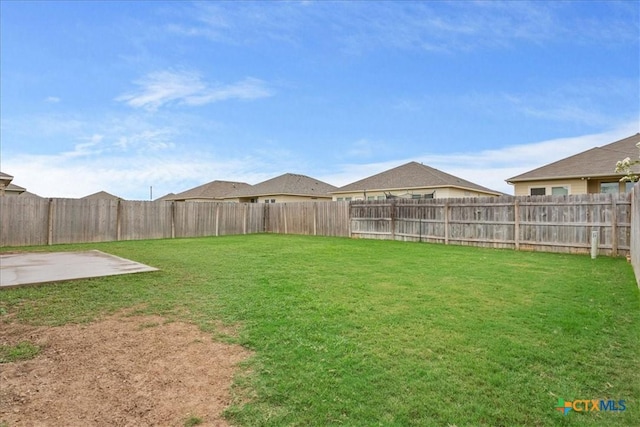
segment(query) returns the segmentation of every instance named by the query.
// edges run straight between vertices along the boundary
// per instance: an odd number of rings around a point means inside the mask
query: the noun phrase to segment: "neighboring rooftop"
[[[638,158],[638,149],[636,145],[640,142],[640,132],[634,135],[601,147],[596,147],[588,150],[507,179],[509,183],[525,181],[533,181],[553,179],[582,178],[589,178],[615,176],[623,176],[615,172],[617,162],[627,157]],[[636,171],[640,171],[640,167],[636,166]]]
[[[100,191],[95,193],[94,193],[81,198],[81,199],[88,200],[109,199],[116,200],[120,199],[119,197],[109,193],[105,191]]]
[[[14,177],[11,175],[4,173],[0,171],[0,196],[9,194],[10,195],[20,195],[24,193],[26,189],[17,185],[11,183]]]
[[[232,194],[235,197],[250,197],[274,195],[287,195],[319,197],[330,197],[330,192],[334,191],[337,187],[327,183],[305,175],[286,173],[241,190]]]
[[[372,191],[395,190],[421,188],[432,188],[453,187],[478,191],[496,195],[502,195],[503,193],[498,192],[428,166],[417,162],[413,161],[338,188],[334,193],[361,191]]]
[[[222,199],[236,193],[238,191],[242,191],[252,187],[250,185],[243,182],[239,182],[215,180],[213,181],[185,191],[171,196],[167,195],[163,196],[162,200],[191,200],[214,199]]]
[[[156,199],[154,200],[157,201],[174,201],[176,194],[172,192]]]
[[[0,171],[0,181],[6,182],[10,182],[12,181],[14,177],[11,175],[4,173]]]

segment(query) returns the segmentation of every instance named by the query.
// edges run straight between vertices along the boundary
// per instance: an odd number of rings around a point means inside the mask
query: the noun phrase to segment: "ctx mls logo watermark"
[[[616,400],[618,401],[601,399],[583,399],[570,401],[566,401],[563,399],[558,399],[558,404],[555,409],[566,415],[571,411],[582,412],[606,411],[617,412],[625,411],[626,407],[625,400]]]

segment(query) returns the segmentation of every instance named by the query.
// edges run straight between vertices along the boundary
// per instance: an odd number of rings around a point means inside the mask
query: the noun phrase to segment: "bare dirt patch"
[[[32,327],[14,323],[0,323],[0,343],[14,345],[25,340],[42,347],[41,353],[32,360],[0,364],[0,422],[11,426],[160,426],[183,426],[190,417],[202,419],[201,425],[214,426],[229,426],[220,414],[231,402],[230,388],[237,364],[251,355],[243,347],[213,341],[211,336],[194,325],[178,322],[169,322],[159,317],[118,315],[87,325],[71,325],[59,327]]]

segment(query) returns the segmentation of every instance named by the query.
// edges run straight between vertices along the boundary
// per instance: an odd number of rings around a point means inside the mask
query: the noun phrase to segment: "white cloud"
[[[208,155],[186,155],[182,156],[137,154],[133,156],[106,156],[80,159],[65,153],[50,155],[24,155],[8,158],[3,163],[3,167],[12,172],[15,184],[24,187],[29,191],[44,197],[61,197],[78,198],[100,191],[105,191],[127,199],[136,199],[147,200],[149,196],[149,186],[153,187],[154,199],[170,192],[179,192],[216,179],[233,180],[255,183],[276,175],[269,176],[265,173],[257,173],[250,168],[266,170],[266,166],[250,159],[218,159]]]
[[[567,138],[562,138],[504,147],[499,149],[460,152],[448,154],[437,154],[423,153],[415,157],[368,164],[340,164],[331,172],[317,177],[339,187],[411,161],[416,161],[486,187],[509,194],[513,194],[513,187],[506,182],[507,179],[530,170],[598,146],[602,146],[637,133],[640,129],[638,121],[631,121],[607,132]]]
[[[49,103],[58,103],[62,100],[58,97],[52,96],[48,96],[50,97],[45,98],[44,102]]]
[[[173,192],[179,192],[216,179],[238,181],[254,184],[287,172],[309,175],[339,187],[411,161],[417,161],[492,189],[512,194],[514,189],[504,181],[508,178],[546,164],[597,146],[601,146],[629,136],[639,131],[638,122],[630,122],[608,132],[528,143],[489,150],[476,150],[447,154],[423,153],[415,157],[372,163],[323,165],[321,170],[303,166],[312,161],[298,158],[295,153],[267,150],[271,156],[259,151],[250,152],[242,157],[224,157],[208,152],[186,152],[178,155],[174,149],[152,151],[135,149],[131,154],[106,150],[105,135],[95,134],[75,146],[72,151],[49,155],[4,155],[2,170],[14,176],[14,183],[44,197],[80,197],[103,190],[127,199],[149,199],[149,187],[153,186],[154,198]],[[167,138],[162,129],[130,137],[126,143],[140,144],[135,139]]]
[[[238,82],[230,84],[211,84],[203,81],[197,73],[185,71],[160,71],[151,73],[134,83],[140,88],[136,91],[118,96],[115,100],[123,102],[134,108],[143,108],[150,111],[154,111],[167,104],[180,104],[196,106],[232,99],[254,99],[272,96],[271,91],[262,80],[254,78],[246,78]]]

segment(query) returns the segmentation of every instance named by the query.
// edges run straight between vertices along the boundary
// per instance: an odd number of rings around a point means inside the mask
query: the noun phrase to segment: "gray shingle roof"
[[[242,197],[251,197],[269,195],[287,195],[310,196],[329,196],[330,192],[334,191],[337,187],[314,178],[297,174],[287,173],[262,182],[243,190],[233,193],[233,196]]]
[[[636,145],[640,140],[640,133],[601,147],[596,147],[527,172],[508,179],[507,182],[513,182],[554,179],[579,178],[588,178],[610,176],[623,176],[615,172],[616,162],[627,157],[634,159],[638,157],[638,149]],[[635,168],[640,171],[640,166]]]
[[[338,189],[333,193],[360,191],[379,191],[395,189],[427,188],[434,187],[454,187],[484,192],[497,195],[503,194],[439,170],[414,161],[346,185]]]
[[[169,193],[154,200],[157,201],[171,201],[175,199],[176,194],[172,192]]]
[[[119,197],[109,193],[105,191],[100,191],[83,197],[80,199],[88,200],[107,199],[111,199],[115,200],[119,199]]]
[[[248,189],[252,186],[243,182],[223,181],[215,180],[213,181],[168,197],[164,196],[163,200],[178,200],[201,199],[220,199],[228,196],[236,191]]]

